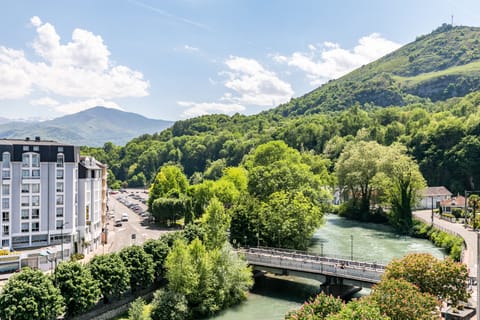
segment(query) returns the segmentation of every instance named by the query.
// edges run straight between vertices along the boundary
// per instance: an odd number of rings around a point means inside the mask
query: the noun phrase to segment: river
[[[399,258],[409,253],[428,252],[439,258],[444,258],[444,251],[438,248],[427,240],[395,235],[388,226],[369,223],[362,223],[344,219],[334,215],[328,215],[324,226],[318,229],[314,235],[310,252],[315,253],[329,255],[333,254],[348,257],[352,255],[354,259],[382,263],[386,263],[394,258]],[[265,277],[256,283],[246,302],[222,312],[217,316],[209,318],[209,320],[248,320],[252,319],[271,320],[282,320],[287,311],[297,308],[309,297],[317,293],[320,283],[313,280],[293,277]],[[362,295],[363,290],[358,294]]]

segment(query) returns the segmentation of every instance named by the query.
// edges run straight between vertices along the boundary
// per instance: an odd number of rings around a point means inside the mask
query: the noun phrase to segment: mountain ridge
[[[344,110],[355,105],[383,107],[390,106],[403,106],[408,104],[441,101],[456,97],[462,97],[469,93],[480,90],[480,27],[453,26],[444,24],[429,34],[420,36],[414,41],[403,46],[379,59],[361,67],[337,79],[328,82],[306,94],[268,111],[285,116],[291,115],[295,116],[306,114]]]
[[[150,134],[164,130],[172,125],[173,121],[150,119],[138,114],[100,106],[98,106],[73,114],[67,115],[50,120],[39,122],[22,122],[14,121],[6,123],[0,123],[0,137],[7,138],[21,138],[39,136],[43,139],[53,140],[66,143],[82,146],[101,146],[106,142],[111,142],[117,145],[123,145],[132,139],[143,134]]]

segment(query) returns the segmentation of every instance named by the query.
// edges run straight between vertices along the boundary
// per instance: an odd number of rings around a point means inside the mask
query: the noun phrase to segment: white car
[[[124,221],[128,221],[128,215],[129,214],[126,213],[122,214],[122,216],[121,220]]]

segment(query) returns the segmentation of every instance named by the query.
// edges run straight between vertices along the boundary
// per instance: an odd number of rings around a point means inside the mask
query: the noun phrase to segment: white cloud
[[[279,79],[274,72],[267,70],[257,60],[234,56],[232,56],[224,62],[229,69],[219,74],[227,77],[223,84],[230,92],[225,93],[219,98],[217,102],[203,102],[177,101],[179,105],[188,108],[181,115],[185,117],[191,117],[213,113],[222,113],[231,114],[244,111],[247,105],[264,106],[272,107],[287,101],[292,97],[293,91],[290,84]],[[216,84],[211,78],[209,83]]]
[[[290,84],[279,79],[274,72],[265,69],[260,63],[253,59],[232,56],[225,62],[230,70],[224,73],[230,78],[224,83],[226,87],[234,91],[237,94],[231,99],[242,104],[265,106],[275,106],[281,103],[288,101],[294,93]]]
[[[245,110],[245,107],[241,105],[232,103],[207,102],[198,103],[189,101],[178,101],[177,104],[183,107],[188,107],[182,114],[182,116],[188,118],[203,115],[215,113],[229,114],[233,114],[237,112],[241,112]]]
[[[57,111],[66,114],[71,114],[75,113],[97,106],[102,106],[115,109],[122,110],[122,108],[118,106],[115,102],[111,101],[107,101],[102,99],[86,99],[88,100],[75,101],[63,104],[58,104],[53,108]]]
[[[49,97],[43,97],[38,99],[32,100],[31,99],[30,104],[34,106],[56,106],[60,104],[58,101],[53,99]]]
[[[184,45],[184,49],[188,51],[197,52],[199,51],[199,48],[188,45]]]
[[[360,38],[357,45],[351,50],[341,48],[339,44],[331,42],[323,42],[323,50],[319,50],[315,47],[310,46],[310,51],[306,53],[302,52],[295,52],[290,56],[277,55],[273,56],[274,61],[281,63],[286,63],[305,72],[312,85],[319,85],[331,79],[339,77],[363,65],[373,61],[399,48],[401,45],[392,41],[383,38],[377,32],[373,34]]]
[[[35,16],[30,19],[30,23],[36,28],[37,35],[32,44],[34,51],[41,59],[38,63],[28,59],[23,51],[0,47],[0,99],[14,99],[26,97],[33,93],[55,95],[60,97],[79,98],[109,99],[125,97],[142,97],[148,95],[149,82],[143,79],[143,74],[122,65],[116,65],[110,61],[110,52],[101,37],[83,29],[75,29],[72,34],[72,40],[66,44],[62,44],[54,26],[49,23],[43,23],[39,17]]]

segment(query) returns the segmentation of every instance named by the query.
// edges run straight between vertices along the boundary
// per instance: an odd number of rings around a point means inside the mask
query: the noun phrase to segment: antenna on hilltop
[[[453,28],[453,22],[454,16],[452,13],[451,18],[451,25]]]

